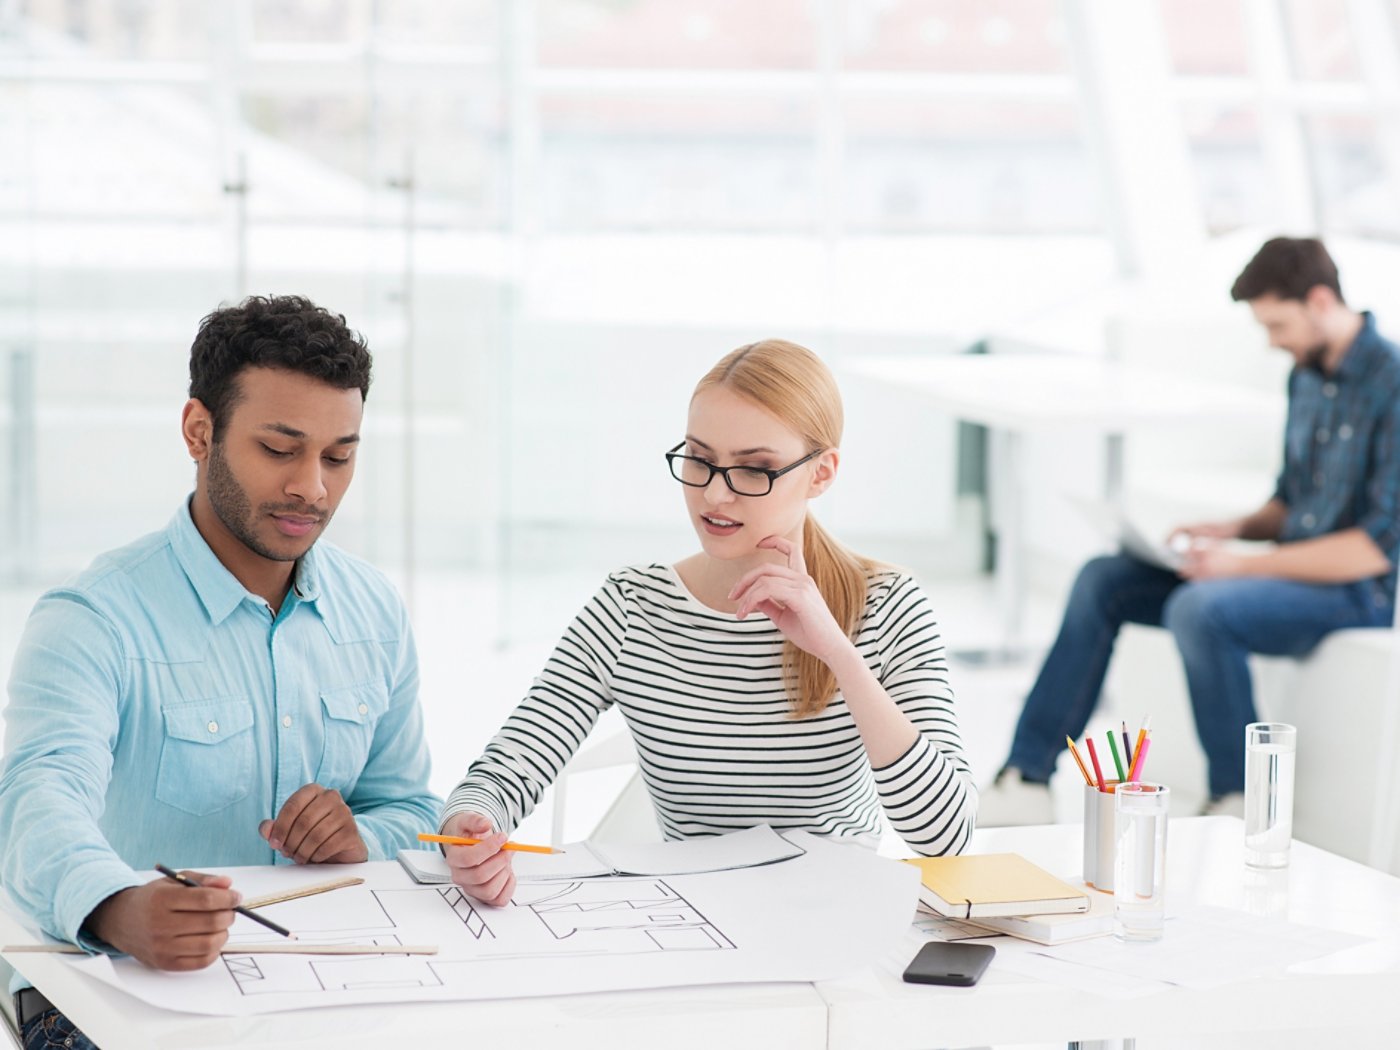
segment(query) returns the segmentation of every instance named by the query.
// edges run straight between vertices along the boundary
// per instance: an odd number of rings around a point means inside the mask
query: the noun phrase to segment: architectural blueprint
[[[264,914],[296,932],[299,944],[436,945],[437,954],[329,956],[227,953],[209,969],[191,974],[161,974],[129,959],[73,959],[70,964],[157,1006],[197,1013],[244,1014],[362,1002],[495,998],[739,981],[807,981],[837,977],[878,957],[907,933],[916,902],[917,870],[877,857],[865,849],[797,834],[806,853],[791,860],[760,867],[694,875],[589,878],[520,884],[511,903],[499,909],[481,905],[452,885],[416,885],[394,861],[357,865],[345,872],[365,877],[362,885],[268,906]],[[247,895],[324,880],[324,868],[230,868],[236,886]],[[230,933],[230,946],[268,943],[267,931],[240,916]]]

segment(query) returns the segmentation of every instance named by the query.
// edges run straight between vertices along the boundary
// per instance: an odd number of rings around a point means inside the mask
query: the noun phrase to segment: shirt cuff
[[[120,891],[144,885],[146,881],[130,868],[118,861],[102,861],[83,865],[68,872],[62,881],[55,897],[53,913],[59,928],[57,934],[91,953],[120,954],[115,948],[83,929],[84,923],[103,901]]]

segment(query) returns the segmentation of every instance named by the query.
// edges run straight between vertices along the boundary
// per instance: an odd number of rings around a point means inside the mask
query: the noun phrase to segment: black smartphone
[[[977,982],[995,955],[995,948],[990,945],[935,941],[929,941],[922,946],[904,972],[903,980],[907,982],[959,986],[972,986]]]

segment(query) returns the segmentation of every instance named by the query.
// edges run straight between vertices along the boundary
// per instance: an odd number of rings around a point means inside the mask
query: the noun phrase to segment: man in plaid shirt
[[[1372,316],[1345,304],[1335,264],[1320,240],[1279,238],[1266,242],[1236,279],[1232,299],[1247,302],[1274,346],[1292,355],[1283,466],[1272,497],[1255,512],[1231,520],[1181,526],[1173,535],[1190,544],[1179,572],[1157,568],[1125,554],[1096,558],[1083,567],[1074,585],[1060,631],[1023,709],[1007,762],[980,801],[979,824],[1047,823],[1053,819],[1048,782],[1066,737],[1080,737],[1099,698],[1116,634],[1125,621],[1164,626],[1171,631],[1183,658],[1197,729],[1207,758],[1210,798],[1204,812],[1242,814],[1244,775],[1243,727],[1256,719],[1248,654],[1304,655],[1333,629],[1390,625],[1393,615],[1400,530],[1400,348],[1379,334]],[[1232,539],[1274,541],[1264,552],[1243,553],[1226,545]]]

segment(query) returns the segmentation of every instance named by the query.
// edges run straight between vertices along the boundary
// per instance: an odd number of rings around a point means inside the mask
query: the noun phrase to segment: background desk
[[[1038,434],[1087,434],[1104,440],[1106,463],[1101,494],[1106,503],[1121,511],[1125,439],[1134,431],[1208,423],[1257,421],[1281,434],[1284,400],[1277,394],[1132,367],[1103,358],[1050,354],[966,354],[913,357],[872,357],[849,362],[846,371],[912,396],[931,407],[990,430],[988,495],[990,524],[998,537],[996,575],[1003,618],[1003,645],[1011,652],[1019,646],[1024,592],[1022,487],[1025,481],[1022,444]]]
[[[998,971],[995,960],[979,985],[971,990],[904,985],[899,976],[913,951],[906,947],[866,976],[817,985],[829,1008],[829,1047],[834,1050],[946,1047],[1137,1037],[1141,1048],[1155,1039],[1182,1045],[1232,1046],[1293,1045],[1394,1047],[1400,1027],[1400,879],[1296,842],[1290,868],[1278,873],[1249,873],[1242,861],[1243,823],[1234,817],[1174,819],[1168,831],[1168,899],[1244,909],[1301,923],[1384,940],[1345,952],[1348,965],[1336,964],[1337,972],[1296,973],[1241,981],[1206,990],[1179,988],[1131,999],[1111,999]],[[1018,851],[1056,873],[1071,874],[1081,867],[1079,826],[984,829],[975,833],[973,852]],[[1338,1038],[1338,1029],[1363,1027],[1384,1042]]]

